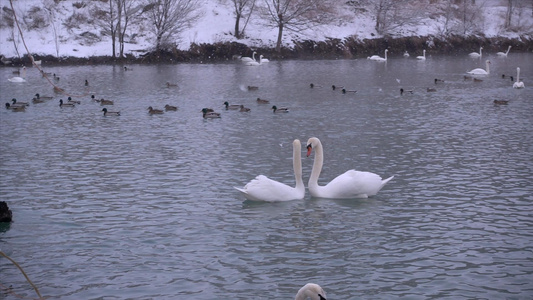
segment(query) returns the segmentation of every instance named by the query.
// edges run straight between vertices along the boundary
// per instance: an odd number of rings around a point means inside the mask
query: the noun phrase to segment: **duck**
[[[102,98],[102,99],[99,100],[100,104],[103,105],[114,105],[114,101],[110,100],[106,100]]]
[[[342,92],[343,94],[350,93],[357,93],[357,91],[355,90],[347,90],[344,88],[343,87]]]
[[[19,102],[14,98],[11,100],[13,104],[13,106],[29,106],[29,103],[27,102]]]
[[[67,103],[80,104],[81,104],[81,101],[77,100],[73,100],[71,99],[73,98],[69,97],[68,96]]]
[[[166,84],[166,85],[168,88],[173,87],[178,87],[178,85],[173,83],[171,83],[167,81]]]
[[[442,83],[446,82],[445,81],[441,79],[435,78],[434,80],[435,84]]]
[[[318,88],[322,88],[322,86],[320,85],[316,85],[312,83],[310,83],[310,88],[316,88],[314,87]]]
[[[483,47],[480,47],[479,53],[475,52],[469,53],[469,56],[473,58],[481,58],[482,56],[482,51]]]
[[[54,98],[55,97],[49,96],[42,96],[38,93],[36,93],[35,96],[38,99],[46,100],[50,100]]]
[[[59,75],[58,77],[55,73],[53,73],[53,77],[55,81],[59,81],[60,79]]]
[[[269,104],[270,102],[269,100],[263,99],[262,99],[258,97],[256,100],[257,103],[260,104]]]
[[[274,105],[271,109],[273,110],[273,113],[288,113],[289,111],[289,109],[284,107],[280,108],[278,108],[278,107]]]
[[[75,104],[73,103],[64,103],[62,99],[59,100],[60,104],[59,106],[62,107],[75,107]]]
[[[85,84],[84,82],[85,86],[89,86],[89,84],[88,80],[85,80]]]
[[[400,90],[401,95],[405,94],[404,93],[404,92],[407,93],[413,94],[413,90],[404,90],[402,87]]]
[[[104,112],[103,115],[106,116],[120,116],[120,112],[118,111],[114,112],[112,111],[108,111],[107,108],[103,108],[102,111]]]
[[[258,87],[256,86],[247,86],[247,89],[250,91],[254,90],[258,90]]]
[[[240,108],[240,105],[229,105],[229,102],[227,101],[224,102],[225,108],[227,110],[236,110]]]
[[[203,118],[205,119],[220,118],[220,113],[217,113],[212,110],[213,109],[203,108],[202,110]]]
[[[509,101],[507,100],[495,100],[492,102],[496,105],[507,105]]]
[[[340,89],[344,88],[344,86],[340,86],[332,85],[332,90],[336,90],[338,88],[342,88]]]
[[[427,88],[427,92],[435,92],[438,91],[434,88]]]
[[[242,112],[248,112],[252,110],[249,108],[244,107],[244,105],[240,105],[240,107],[239,111]]]
[[[5,103],[6,110],[7,109],[8,109],[14,112],[18,112],[25,111],[26,106],[15,106],[8,104],[10,103]]]
[[[501,57],[507,57],[508,54],[512,46],[508,46],[508,48],[506,52],[497,52],[497,55]]]
[[[35,97],[32,99],[32,102],[35,104],[40,103],[44,103],[45,101],[45,100]]]
[[[176,111],[179,109],[175,106],[172,106],[168,104],[166,105],[165,106],[165,111]]]
[[[153,109],[153,107],[151,106],[149,106],[148,109],[150,115],[157,114],[162,114],[164,113],[163,110],[157,109]]]
[[[473,82],[480,83],[478,82],[483,82],[483,80],[478,78],[473,78]]]

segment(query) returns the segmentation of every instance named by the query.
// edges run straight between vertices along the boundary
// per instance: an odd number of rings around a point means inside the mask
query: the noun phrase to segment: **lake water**
[[[20,264],[44,297],[51,299],[291,299],[306,282],[320,283],[330,299],[529,299],[533,298],[533,53],[511,53],[507,59],[489,55],[492,73],[481,82],[464,79],[465,71],[485,66],[484,58],[433,56],[424,62],[392,56],[386,64],[367,60],[273,61],[258,67],[247,67],[233,61],[217,64],[133,65],[126,71],[119,66],[44,67],[45,71],[60,75],[58,85],[82,103],[73,108],[59,108],[59,96],[44,103],[30,105],[24,113],[0,109],[0,200],[7,202],[13,212],[14,222],[0,230],[0,249]],[[291,141],[297,137],[304,144],[312,135],[322,139],[326,162],[320,178],[321,185],[351,168],[396,177],[374,198],[342,200],[310,198],[280,203],[247,202],[233,187],[241,187],[260,173],[293,186]],[[51,84],[29,67],[25,83],[11,83],[12,68],[0,68],[1,101],[29,101],[35,93],[54,95]],[[0,295],[5,299],[34,298],[38,297],[18,269],[5,258],[0,258]],[[90,94],[116,101],[108,110],[120,110],[121,117],[103,117],[100,104],[90,101]],[[516,76],[516,66],[521,67],[526,89],[513,89],[509,75]],[[163,108],[165,104],[178,105],[179,111],[149,116],[146,107]],[[223,110],[223,101],[249,106],[250,113]],[[222,114],[220,119],[204,120],[200,110],[209,106]],[[303,152],[304,180],[307,184],[313,160]],[[288,114],[272,114],[271,105],[290,107]],[[330,85],[343,86],[358,93],[343,94]],[[256,97],[270,99],[270,105],[257,105]],[[509,100],[508,105],[493,105],[494,100]],[[179,87],[166,88],[165,82],[179,83]],[[248,84],[260,87],[257,91],[247,91]],[[400,88],[415,91],[400,96]],[[434,78],[444,79],[444,83],[434,84]],[[311,90],[309,83],[323,86]]]

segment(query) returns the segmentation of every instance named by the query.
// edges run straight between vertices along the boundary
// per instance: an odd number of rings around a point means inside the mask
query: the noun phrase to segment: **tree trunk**
[[[236,15],[235,28],[235,37],[236,39],[240,39],[241,38],[241,34],[239,29],[240,25],[240,21],[241,15],[239,14]]]
[[[284,26],[283,22],[280,22],[278,28],[278,36],[276,46],[276,50],[278,53],[281,52],[281,46],[282,40],[283,28]]]
[[[513,0],[508,0],[507,7],[506,18],[505,23],[505,27],[507,28],[511,27],[512,17],[513,4]]]

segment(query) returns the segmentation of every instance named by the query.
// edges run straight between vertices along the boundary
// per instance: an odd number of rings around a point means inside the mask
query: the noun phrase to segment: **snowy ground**
[[[111,56],[111,45],[110,40],[107,36],[101,41],[89,45],[79,38],[80,34],[87,31],[98,34],[100,30],[88,25],[83,25],[72,30],[68,30],[62,26],[65,18],[71,15],[73,10],[72,1],[62,1],[57,5],[58,9],[54,16],[53,26],[44,29],[27,31],[23,26],[23,36],[6,26],[0,27],[0,53],[6,57],[18,57],[13,39],[13,35],[18,48],[18,52],[22,55],[27,53],[23,44],[24,40],[29,51],[35,54],[69,57]],[[179,49],[188,50],[191,43],[211,43],[231,41],[237,41],[252,47],[263,47],[274,48],[277,37],[277,28],[268,28],[258,20],[249,23],[246,32],[246,39],[236,40],[232,34],[235,20],[229,2],[220,0],[203,0],[203,17],[195,26],[182,34],[182,39],[179,44]],[[312,40],[319,41],[328,38],[343,38],[355,36],[361,39],[377,37],[374,27],[374,22],[371,16],[353,15],[346,13],[346,20],[333,25],[319,27],[307,32],[294,33],[288,32],[284,33],[283,45],[291,47],[293,40]],[[505,15],[505,6],[500,5],[503,1],[493,0],[485,0],[489,5],[485,5],[485,21],[483,28],[485,35],[489,37],[497,36],[518,37],[520,33],[502,33],[503,16]],[[436,18],[432,19],[427,18],[421,21],[419,26],[404,28],[400,31],[405,35],[417,35],[424,36],[437,34],[440,20]],[[125,52],[137,55],[149,50],[153,45],[151,37],[147,34],[139,34],[134,43],[126,43]],[[20,19],[35,5],[43,5],[47,0],[18,0],[13,2],[15,10]],[[11,7],[9,0],[0,0],[0,7]],[[136,30],[142,33],[141,26],[137,26]]]

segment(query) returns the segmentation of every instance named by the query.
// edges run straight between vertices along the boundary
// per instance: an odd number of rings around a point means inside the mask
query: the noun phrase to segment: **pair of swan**
[[[477,68],[472,70],[466,73],[473,75],[489,75],[490,73],[490,67],[489,67],[491,63],[489,60],[486,60],[486,70],[481,68]]]
[[[255,56],[256,52],[255,51],[252,53],[252,57],[241,57],[241,59],[240,60],[248,65],[256,65],[254,64],[247,64],[250,63],[256,63],[260,64],[261,63],[265,63],[269,62],[269,59],[263,58],[263,55],[260,55],[259,62],[256,61]]]
[[[326,185],[321,187],[318,183],[318,179],[322,169],[323,163],[323,149],[320,140],[315,137],[311,137],[307,142],[307,156],[310,156],[313,149],[315,150],[315,157],[311,174],[308,183],[309,191],[312,197],[341,199],[362,198],[367,198],[377,194],[393,176],[383,180],[379,175],[369,172],[350,170],[338,176]],[[241,192],[247,200],[272,202],[277,201],[299,200],[304,198],[305,194],[305,188],[302,177],[301,150],[301,142],[296,138],[293,142],[293,166],[296,184],[295,188],[271,179],[263,175],[258,176],[247,184],[242,188],[234,187]]]

